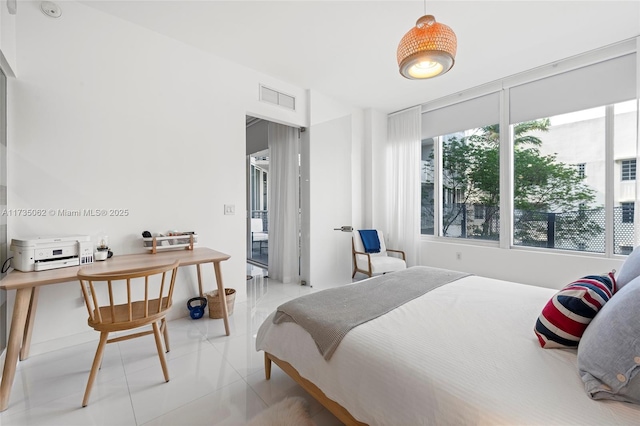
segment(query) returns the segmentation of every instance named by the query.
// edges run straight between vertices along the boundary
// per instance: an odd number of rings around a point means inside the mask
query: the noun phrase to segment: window
[[[452,238],[492,240],[497,241],[499,237],[499,173],[500,129],[498,124],[500,116],[500,93],[494,92],[459,103],[423,112],[422,119],[423,143],[422,160],[423,164],[422,193],[422,233]]]
[[[607,176],[612,177],[615,167],[614,158],[635,158],[635,144],[636,130],[635,119],[636,79],[636,53],[605,60],[508,88],[509,108],[509,122],[512,127],[514,156],[513,172],[514,200],[513,225],[513,245],[612,254],[619,253],[619,246],[633,244],[633,228],[622,225],[622,215],[615,211],[615,204],[629,197],[631,188],[606,187]],[[523,144],[518,135],[520,128],[527,126],[539,127],[531,132],[523,133]],[[583,173],[575,164],[589,164],[589,174]],[[607,234],[613,234],[613,246],[606,246]],[[594,87],[599,87],[591,96],[583,96]],[[606,220],[609,211],[614,212],[613,220]],[[615,193],[610,197],[605,197],[612,188]],[[604,206],[608,203],[613,203],[608,211]]]
[[[621,161],[621,180],[624,181],[636,180],[636,159],[626,160]]]
[[[434,187],[434,138],[429,138],[422,141],[421,166],[421,234],[430,235],[434,235],[434,198],[435,194]]]
[[[499,240],[499,169],[499,125],[493,124],[487,126],[450,134],[442,136],[442,171],[441,188],[443,196],[442,213],[442,235],[447,237]]]
[[[637,121],[636,76],[636,52],[595,63],[578,66],[570,62],[566,72],[559,72],[560,67],[551,66],[520,75],[423,105],[423,150],[422,233],[442,237],[499,241],[501,247],[518,246],[599,253],[607,255],[622,254],[635,245],[633,219],[635,194]],[[493,89],[499,92],[473,97],[477,93],[484,93]],[[508,225],[499,219],[509,213]],[[459,96],[464,96],[467,100],[456,103]]]
[[[622,204],[621,202],[622,223],[633,223],[634,221],[634,207],[635,203],[633,202],[623,202]]]
[[[604,252],[604,209],[605,175],[594,173],[588,181],[583,171],[586,162],[604,167],[605,137],[605,107],[599,107],[520,123],[513,125],[514,143],[514,245],[597,252]],[[585,160],[576,166],[572,162],[576,159]],[[584,149],[585,144],[589,146],[588,150]]]

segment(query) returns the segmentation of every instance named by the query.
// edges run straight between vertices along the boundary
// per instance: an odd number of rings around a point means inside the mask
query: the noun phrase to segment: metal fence
[[[605,252],[605,212],[603,207],[595,209],[582,209],[574,211],[556,213],[515,210],[514,215],[514,245],[553,248],[558,249],[601,253]],[[623,207],[615,207],[614,212],[613,238],[614,242],[614,254],[627,254],[633,249],[634,239],[634,232],[633,215],[623,214]]]
[[[605,208],[597,208],[555,213],[523,210],[514,210],[514,245],[600,253],[605,252]],[[499,240],[500,216],[497,206],[454,204],[448,204],[443,207],[443,235],[454,238],[493,240]],[[614,224],[613,249],[615,254],[629,254],[634,248],[634,233],[633,212],[617,206],[614,210]],[[433,212],[422,209],[421,227],[423,234],[433,234]]]

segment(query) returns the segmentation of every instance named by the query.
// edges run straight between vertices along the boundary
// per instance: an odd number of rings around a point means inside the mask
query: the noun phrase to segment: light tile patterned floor
[[[171,381],[164,383],[152,336],[107,345],[102,365],[88,407],[80,406],[97,343],[89,343],[30,357],[27,361],[19,364],[8,410],[0,413],[0,424],[4,426],[35,425],[242,425],[266,408],[288,396],[304,396],[309,403],[312,416],[318,426],[341,425],[339,421],[319,404],[274,364],[270,381],[264,379],[262,352],[255,352],[255,333],[262,322],[280,303],[311,291],[308,287],[276,282],[265,277],[266,270],[248,265],[247,274],[255,277],[247,282],[248,301],[234,304],[234,314],[230,318],[231,336],[224,336],[223,320],[183,318],[169,322],[171,349],[167,356]]]

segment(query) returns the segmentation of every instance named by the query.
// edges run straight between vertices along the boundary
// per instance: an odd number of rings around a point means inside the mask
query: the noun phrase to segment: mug
[[[107,259],[108,257],[108,252],[106,251],[96,251],[94,254],[94,259],[97,261],[103,261]]]

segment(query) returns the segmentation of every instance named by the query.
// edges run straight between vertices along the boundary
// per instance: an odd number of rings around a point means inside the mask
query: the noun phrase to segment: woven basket
[[[220,303],[220,298],[217,290],[204,294],[207,298],[207,303],[209,310],[209,318],[219,319],[223,317],[222,309]],[[230,315],[233,313],[236,290],[229,288],[225,288],[225,293],[228,315]]]

